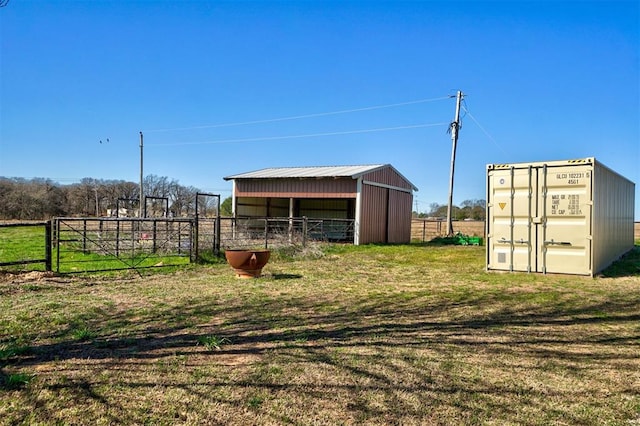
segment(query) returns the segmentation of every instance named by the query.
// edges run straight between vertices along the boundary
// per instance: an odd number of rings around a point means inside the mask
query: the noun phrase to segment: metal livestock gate
[[[177,266],[190,263],[194,256],[193,245],[195,220],[189,219],[148,218],[56,218],[53,220],[52,235],[53,251],[55,255],[55,271],[63,273],[92,272],[110,270],[136,269],[156,267]]]
[[[178,266],[197,261],[207,261],[219,256],[222,248],[278,248],[292,246],[306,246],[310,241],[333,242],[352,242],[355,224],[353,219],[264,218],[88,218],[69,218],[63,217],[44,222],[0,225],[0,267],[53,271],[60,273],[76,273]]]

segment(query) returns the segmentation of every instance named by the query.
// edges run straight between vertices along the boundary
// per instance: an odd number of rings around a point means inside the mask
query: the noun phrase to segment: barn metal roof
[[[223,178],[224,180],[243,179],[269,179],[292,178],[328,178],[349,177],[354,179],[377,170],[385,168],[391,168],[410,184],[417,190],[417,188],[393,167],[389,164],[376,164],[374,165],[331,166],[286,167],[269,168],[228,176]]]
[[[362,175],[379,169],[385,167],[385,165],[360,165],[358,166],[324,166],[302,167],[290,167],[268,168],[250,172],[224,177],[225,180],[240,179],[245,179],[286,178],[308,178],[331,177],[348,177],[357,178]]]

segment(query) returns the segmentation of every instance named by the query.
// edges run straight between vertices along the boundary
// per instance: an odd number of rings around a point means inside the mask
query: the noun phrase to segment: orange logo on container
[[[505,210],[504,209],[506,205],[506,203],[502,202],[500,203],[499,204],[499,205],[501,209],[501,210]]]

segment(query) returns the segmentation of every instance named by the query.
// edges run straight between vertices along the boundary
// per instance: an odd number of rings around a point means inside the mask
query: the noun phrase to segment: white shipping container
[[[487,270],[497,270],[574,274],[594,276],[634,247],[634,202],[635,184],[592,158],[575,160],[509,164],[488,164],[487,169],[487,205],[486,224]]]

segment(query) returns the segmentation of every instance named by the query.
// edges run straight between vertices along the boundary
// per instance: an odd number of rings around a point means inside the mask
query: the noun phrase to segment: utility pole
[[[456,149],[457,149],[458,134],[460,126],[459,119],[461,102],[464,95],[461,91],[457,91],[456,109],[454,121],[450,125],[450,130],[452,138],[452,150],[450,172],[450,177],[449,194],[447,214],[447,236],[453,236],[454,233],[452,221],[453,194],[454,178]]]
[[[143,201],[144,203],[143,196],[143,134],[140,130],[140,165],[139,198],[139,218],[143,218]]]

